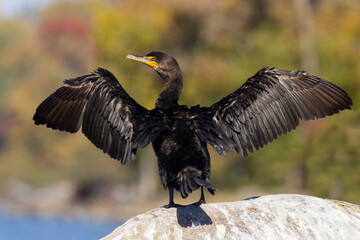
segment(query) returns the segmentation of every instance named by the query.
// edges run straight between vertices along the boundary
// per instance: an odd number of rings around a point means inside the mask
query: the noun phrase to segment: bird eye
[[[151,59],[152,61],[156,61],[156,57],[152,57]]]

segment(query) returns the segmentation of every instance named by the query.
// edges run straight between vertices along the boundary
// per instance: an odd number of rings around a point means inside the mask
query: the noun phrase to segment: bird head
[[[144,63],[149,66],[153,68],[156,72],[158,72],[163,79],[170,75],[176,74],[180,74],[181,76],[181,71],[179,66],[177,62],[173,57],[166,53],[157,51],[153,51],[143,56],[138,56],[130,54],[126,55],[126,59],[131,59],[140,62]]]

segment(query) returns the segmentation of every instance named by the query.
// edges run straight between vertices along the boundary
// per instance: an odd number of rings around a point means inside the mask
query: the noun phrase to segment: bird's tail
[[[192,167],[188,167],[184,169],[183,169],[179,175],[179,190],[181,194],[182,197],[185,198],[193,191],[199,188],[200,187],[206,187],[211,194],[214,195],[216,190],[217,189],[213,186],[207,181],[201,177],[201,175],[200,171]]]

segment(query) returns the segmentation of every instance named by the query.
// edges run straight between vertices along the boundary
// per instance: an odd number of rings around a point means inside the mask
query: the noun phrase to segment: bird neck
[[[177,73],[170,76],[168,75],[164,75],[160,74],[161,78],[162,76],[164,86],[156,101],[155,107],[158,108],[166,109],[174,107],[178,105],[178,100],[180,97],[183,85],[181,72]]]

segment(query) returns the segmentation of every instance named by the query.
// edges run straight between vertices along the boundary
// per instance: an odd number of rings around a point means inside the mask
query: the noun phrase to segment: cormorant
[[[119,160],[124,164],[134,159],[138,148],[143,148],[151,142],[157,156],[160,179],[165,189],[169,189],[169,207],[179,206],[173,202],[173,190],[176,189],[184,199],[194,190],[201,188],[201,196],[198,204],[205,203],[203,187],[207,188],[210,193],[214,194],[216,188],[209,183],[210,175],[210,160],[207,144],[211,145],[220,155],[235,149],[242,156],[259,149],[279,136],[296,128],[300,119],[304,121],[320,118],[337,113],[341,110],[350,108],[352,101],[346,92],[332,83],[303,71],[279,71],[272,67],[263,68],[247,80],[243,86],[211,106],[207,107],[178,105],[178,100],[181,94],[183,83],[181,70],[176,60],[167,53],[154,51],[143,56],[127,55],[126,58],[147,64],[159,74],[163,82],[163,89],[157,98],[153,111],[144,108],[128,95],[112,73],[102,68],[98,68],[90,74],[66,80],[63,87],[59,88],[39,105],[33,118],[36,124],[45,124],[50,128],[73,133],[77,132],[82,124],[82,131],[93,144],[115,159]]]

